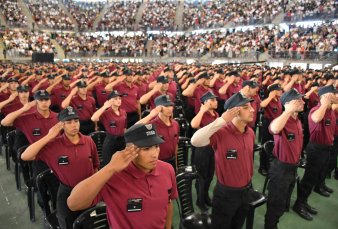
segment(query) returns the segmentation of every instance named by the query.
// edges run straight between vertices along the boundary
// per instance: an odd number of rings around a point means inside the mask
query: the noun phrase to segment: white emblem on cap
[[[69,105],[66,109],[68,110],[68,115],[74,115],[75,113],[72,107],[70,106]]]
[[[152,124],[146,124],[145,127],[149,130],[153,129],[152,128]]]

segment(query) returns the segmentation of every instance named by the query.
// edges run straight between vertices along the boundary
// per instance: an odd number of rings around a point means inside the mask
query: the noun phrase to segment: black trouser
[[[315,185],[319,185],[324,183],[327,171],[330,155],[331,146],[327,145],[318,144],[310,142],[309,143],[306,148],[307,156],[307,162],[304,175],[300,183],[298,190],[298,194],[296,204],[300,204],[307,203],[308,198],[310,195]]]
[[[212,213],[211,217],[212,223],[212,229],[241,229],[245,221],[248,212],[249,206],[249,185],[243,188],[235,188],[227,187],[217,183],[216,187],[215,185],[212,207]]]
[[[305,150],[306,147],[309,141],[310,136],[308,120],[308,116],[310,111],[309,109],[308,111],[304,113],[303,118],[303,146],[302,151]]]
[[[269,129],[268,128],[271,122],[270,120],[263,118],[262,122],[261,133],[262,139],[261,143],[263,144],[268,141],[273,140],[273,136],[269,133]],[[263,151],[265,150],[263,148],[260,152],[260,169],[263,169],[268,170],[269,165],[268,164],[268,153]]]
[[[199,204],[203,206],[205,205],[205,201],[209,198],[208,193],[210,185],[212,181],[215,169],[215,165],[214,152],[211,146],[206,146],[204,147],[197,147],[195,150],[194,155],[195,153],[194,161],[196,168],[198,172],[199,176],[195,184],[196,189],[197,193],[197,200]]]
[[[127,128],[128,128],[132,126],[138,121],[139,121],[139,116],[138,112],[128,112],[127,115]]]
[[[172,165],[176,173],[176,156],[173,157],[168,159],[163,159],[162,161],[166,162]]]
[[[71,211],[68,207],[67,203],[67,199],[69,196],[72,190],[72,188],[61,183],[60,183],[57,195],[56,213],[60,228],[63,229],[71,229],[73,228],[73,224],[77,217],[85,210],[81,211]]]
[[[124,136],[114,136],[110,134],[109,135],[107,132],[106,137],[103,143],[102,150],[102,154],[103,160],[101,166],[100,164],[101,168],[108,164],[110,162],[112,155],[116,152],[124,149],[125,147],[125,143]]]
[[[274,159],[269,170],[269,177],[268,192],[267,209],[265,217],[265,229],[272,229],[276,228],[280,218],[288,207],[290,202],[291,196],[295,185],[297,173],[297,165],[290,164],[284,163],[278,160],[279,159]]]
[[[95,126],[94,122],[93,122],[90,120],[80,120],[80,132],[84,135],[89,135],[91,133],[95,131]]]
[[[331,172],[337,168],[337,164],[338,148],[338,136],[335,136],[334,143],[333,147],[330,153],[330,158],[328,168],[328,174],[326,175],[333,173]]]

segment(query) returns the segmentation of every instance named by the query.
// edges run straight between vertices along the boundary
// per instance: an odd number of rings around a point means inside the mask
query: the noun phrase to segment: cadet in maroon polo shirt
[[[241,88],[240,93],[246,97],[254,100],[251,103],[252,108],[253,106],[254,111],[254,115],[253,120],[249,125],[254,131],[255,133],[256,127],[256,121],[259,108],[261,102],[259,97],[257,95],[256,97],[259,87],[258,83],[254,81],[247,80],[242,82],[242,90]]]
[[[225,95],[226,100],[227,99],[231,97],[234,94],[240,91],[242,87],[240,83],[241,79],[241,75],[237,72],[239,71],[231,71],[225,75],[227,76],[226,82],[218,91],[220,95]]]
[[[218,118],[213,122],[197,131],[193,136],[190,142],[196,147],[202,147],[210,144],[215,152],[217,184],[215,188],[212,206],[212,229],[237,228],[242,228],[249,208],[249,188],[251,184],[251,180],[253,175],[253,154],[255,135],[252,129],[247,126],[252,120],[254,111],[250,103],[252,99],[245,98],[242,94],[236,93],[226,101],[224,107],[225,111],[220,118]]]
[[[109,95],[107,100],[102,107],[95,112],[91,118],[92,122],[96,122],[100,121],[103,125],[106,131],[106,137],[104,141],[102,150],[103,160],[101,166],[102,167],[108,164],[113,154],[117,151],[121,150],[125,148],[124,133],[126,129],[127,121],[127,115],[125,111],[121,107],[121,98],[122,94],[115,90],[113,90]]]
[[[278,117],[272,121],[269,128],[274,137],[275,146],[273,151],[274,159],[269,170],[268,196],[267,209],[265,217],[265,229],[276,229],[280,218],[285,211],[289,203],[296,180],[297,170],[297,165],[299,161],[303,144],[303,134],[301,121],[298,118],[298,113],[303,111],[304,107],[304,103],[302,99],[303,95],[293,88],[281,95],[281,103],[285,106],[285,111]],[[316,213],[315,209],[307,206],[312,213]]]
[[[335,124],[336,119],[335,114],[331,107],[333,103],[337,103],[337,99],[334,94],[338,91],[331,85],[329,86],[325,86],[319,89],[318,94],[320,97],[320,104],[313,108],[311,110],[308,118],[310,134],[310,139],[306,148],[307,156],[307,162],[304,175],[299,186],[297,199],[293,208],[301,217],[307,220],[313,220],[309,210],[306,208],[308,199],[314,187],[315,192],[327,197],[330,196],[329,192],[334,191],[325,185],[325,178],[327,174],[330,152],[332,148],[334,140]]]
[[[127,127],[129,127],[136,123],[139,119],[141,114],[141,106],[139,100],[138,88],[133,82],[133,78],[132,71],[129,69],[124,69],[123,71],[123,75],[119,78],[106,86],[105,88],[107,91],[116,90],[123,94],[121,108],[125,110],[127,113]]]
[[[50,93],[52,97],[52,104],[57,110],[61,110],[63,109],[61,105],[63,100],[68,96],[71,91],[72,88],[70,86],[71,81],[71,77],[67,74],[63,74],[65,75],[62,75],[62,81],[61,79],[59,80],[59,79],[54,82],[55,83],[51,85],[45,90]],[[60,81],[61,80],[61,85],[60,83],[59,85]]]
[[[261,135],[262,139],[261,143],[263,144],[269,140],[273,140],[273,136],[270,134],[268,128],[272,120],[278,117],[282,112],[282,106],[280,101],[280,97],[282,94],[282,87],[278,84],[273,84],[269,86],[268,87],[269,94],[267,98],[263,100],[260,104],[260,107],[264,109],[264,113],[262,123]],[[260,154],[260,164],[258,172],[264,176],[268,175],[267,174],[268,168],[268,162],[267,153],[262,151]]]
[[[106,203],[108,220],[111,228],[138,229],[172,229],[173,203],[171,201],[177,198],[177,191],[175,174],[173,168],[167,163],[157,160],[160,152],[159,145],[164,142],[157,133],[154,124],[136,124],[127,130],[125,134],[125,138],[127,145],[125,149],[114,154],[109,164],[92,176],[78,184],[73,190],[67,202],[70,209],[75,210],[85,209],[96,204],[98,201],[102,200]]]
[[[95,131],[95,124],[91,121],[91,117],[94,113],[96,111],[96,107],[94,98],[88,95],[87,90],[87,84],[83,81],[81,80],[76,83],[76,87],[72,89],[71,93],[64,99],[61,105],[63,109],[64,108],[71,106],[76,110],[79,115],[80,123],[80,132],[85,135],[87,135]]]
[[[201,104],[200,97],[201,99],[202,95],[209,91],[211,92],[212,90],[210,87],[210,78],[211,78],[209,74],[205,72],[201,72],[197,77],[197,81],[196,82],[192,81],[189,85],[182,93],[182,95],[189,97],[193,97],[195,102],[194,111],[196,115],[199,111]]]
[[[221,94],[219,93],[219,89],[225,84],[225,80],[226,78],[223,69],[219,68],[221,69],[216,69],[214,76],[211,81],[210,83],[210,87],[214,89],[214,94],[219,97],[217,98],[218,102],[218,107],[217,111],[219,114],[220,115],[223,113],[223,109],[225,101],[227,98],[225,94]]]
[[[51,168],[60,182],[57,197],[57,204],[56,208],[57,216],[60,228],[65,229],[71,229],[74,221],[82,211],[78,212],[72,212],[68,207],[66,201],[73,187],[77,185],[81,181],[93,175],[99,169],[99,163],[98,156],[95,144],[90,137],[83,135],[79,132],[80,127],[79,118],[75,110],[71,107],[68,107],[59,113],[58,118],[59,122],[50,129],[47,135],[28,147],[21,156],[23,160],[29,161],[32,160],[42,160]],[[63,130],[63,134],[59,135],[61,130]]]
[[[8,99],[0,103],[0,111],[6,116],[10,113],[11,113],[19,109],[29,102],[29,87],[27,86],[18,86],[17,88],[17,92],[12,93]],[[31,111],[35,111],[33,107]]]
[[[13,77],[11,78],[9,78],[6,83],[4,83],[0,89],[0,102],[1,102],[9,98],[9,97],[12,93],[16,92],[17,87],[19,86],[18,79]]]
[[[149,115],[148,115],[137,123],[144,123],[142,124],[150,123],[155,125],[158,133],[163,137],[164,143],[160,145],[160,152],[159,159],[169,163],[176,169],[177,153],[178,148],[179,132],[179,126],[176,120],[172,118],[173,114],[174,104],[168,95],[161,95],[156,98],[155,101],[156,108],[151,111]]]
[[[197,170],[199,174],[199,177],[195,184],[197,193],[197,205],[203,212],[208,210],[207,205],[211,207],[211,201],[208,193],[210,185],[214,175],[215,167],[214,151],[210,145],[207,146],[195,148],[193,160],[193,164],[195,165]],[[217,96],[211,92],[206,92],[201,98],[201,102],[202,104],[198,113],[191,121],[191,128],[198,129],[207,125],[212,122],[219,117],[218,113],[216,112],[218,104]]]
[[[98,107],[102,107],[104,103],[107,99],[109,93],[105,90],[105,87],[109,84],[110,80],[110,76],[108,72],[106,71],[100,74],[100,76],[102,76],[88,86],[94,87],[94,90],[93,90],[96,96],[96,100]]]
[[[164,95],[168,95],[173,103],[175,99],[175,97],[172,93],[168,92],[168,78],[164,76],[159,76],[156,80],[157,84],[154,86],[152,90],[151,90],[140,98],[140,103],[144,105],[147,104],[151,105],[150,106],[150,109],[154,109],[156,106],[154,100],[159,96]]]

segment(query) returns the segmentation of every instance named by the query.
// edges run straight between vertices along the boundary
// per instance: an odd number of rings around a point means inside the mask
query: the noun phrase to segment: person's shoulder
[[[171,164],[168,163],[160,160],[158,160],[157,163],[156,168],[162,176],[164,174],[162,173],[169,174],[174,173],[174,169]]]

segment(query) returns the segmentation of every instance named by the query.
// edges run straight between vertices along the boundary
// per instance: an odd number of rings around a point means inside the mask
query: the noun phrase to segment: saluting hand
[[[62,122],[58,122],[58,123],[54,125],[54,126],[49,129],[48,136],[52,139],[58,136],[60,132],[63,128],[64,127],[64,123]]]
[[[12,101],[18,96],[18,92],[14,92],[9,96],[9,100]]]
[[[77,94],[76,93],[78,92],[78,87],[74,87],[71,92],[72,97],[73,96]]]
[[[204,113],[208,111],[209,110],[209,106],[206,104],[202,104],[200,108],[200,111]]]
[[[105,102],[103,106],[106,108],[108,108],[112,106],[113,102],[113,100],[112,99],[105,101]]]
[[[127,146],[124,150],[120,151],[118,151],[113,155],[109,164],[107,165],[110,166],[114,171],[115,172],[119,172],[126,168],[132,160],[136,158],[138,156],[139,148],[138,148],[133,145],[129,145],[131,146]]]
[[[229,122],[238,115],[239,115],[240,108],[239,107],[236,107],[232,108],[224,112],[221,117],[227,122]]]
[[[323,106],[324,105],[328,107],[332,104],[334,95],[330,94],[326,94],[322,96],[320,100],[320,102]]]
[[[29,110],[33,107],[36,106],[36,102],[34,99],[33,101],[26,103],[22,108],[25,112]]]
[[[290,103],[285,104],[285,111],[291,113],[297,112],[298,111],[300,106],[301,106],[301,102],[298,100],[293,100],[289,102]]]

